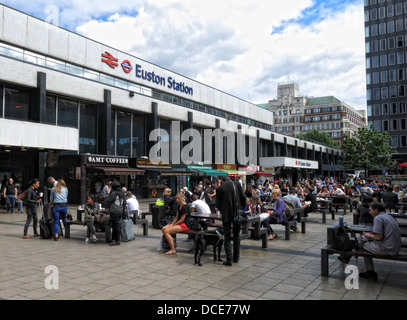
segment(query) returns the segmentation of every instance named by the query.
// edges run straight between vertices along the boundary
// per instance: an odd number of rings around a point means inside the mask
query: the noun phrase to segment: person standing
[[[119,181],[115,180],[111,183],[112,190],[109,195],[108,199],[105,202],[104,207],[109,209],[110,220],[112,227],[112,240],[109,245],[114,246],[120,245],[121,238],[120,225],[120,219],[124,216],[127,204],[126,202],[126,198],[122,189]]]
[[[11,214],[15,213],[14,212],[15,203],[17,198],[17,187],[16,187],[12,178],[10,178],[4,189],[4,198],[6,199],[7,211],[8,212],[10,211]]]
[[[58,233],[59,231],[59,224],[61,218],[65,226],[68,210],[67,212],[68,199],[67,201],[68,195],[68,190],[65,182],[63,179],[59,179],[56,184],[51,191],[50,201],[52,205],[52,209],[54,220],[54,240],[57,241],[59,237]]]
[[[31,237],[27,235],[27,232],[32,220],[33,220],[34,237],[38,237],[40,235],[37,231],[38,218],[37,215],[37,204],[41,202],[41,199],[38,199],[38,195],[39,181],[38,179],[33,179],[29,182],[30,186],[27,190],[27,194],[25,199],[27,219],[24,228],[24,233],[23,238],[30,239]]]
[[[233,218],[237,213],[238,207],[243,210],[248,201],[241,185],[231,181],[229,176],[225,176],[222,178],[223,184],[216,189],[216,207],[222,215],[222,225],[224,229],[226,260],[223,264],[231,267],[233,262],[238,263],[240,256],[240,232],[241,226],[237,223],[233,223]],[[233,229],[233,246],[232,248],[231,231]]]

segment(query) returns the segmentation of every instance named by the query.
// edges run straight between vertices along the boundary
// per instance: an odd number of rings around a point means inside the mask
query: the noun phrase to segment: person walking
[[[34,237],[37,237],[41,235],[37,231],[38,220],[37,213],[37,205],[42,201],[38,197],[39,179],[32,179],[29,184],[31,186],[27,190],[27,194],[25,199],[27,219],[24,227],[24,231],[23,238],[30,239],[31,237],[27,235],[28,229],[32,220],[33,222]]]
[[[52,205],[52,209],[54,220],[54,240],[57,241],[59,237],[58,233],[59,231],[59,227],[60,219],[62,219],[65,226],[66,222],[66,218],[68,213],[67,208],[68,202],[67,197],[68,199],[68,190],[65,182],[63,179],[59,179],[56,184],[51,191],[50,201]]]
[[[216,189],[216,207],[222,215],[222,224],[224,231],[224,240],[226,256],[226,261],[222,263],[227,266],[232,266],[232,262],[237,263],[240,257],[240,232],[241,226],[237,223],[233,222],[233,218],[237,213],[238,207],[243,210],[248,202],[243,189],[239,183],[232,182],[229,176],[224,176],[222,185]],[[232,248],[231,231],[233,229],[233,246]]]
[[[11,211],[9,212],[12,214],[14,213],[14,209],[17,197],[17,188],[12,178],[11,177],[8,181],[8,184],[5,185],[4,192],[4,197],[6,200],[7,212]]]

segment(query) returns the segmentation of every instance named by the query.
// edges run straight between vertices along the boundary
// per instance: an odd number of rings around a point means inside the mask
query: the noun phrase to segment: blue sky
[[[254,103],[263,103],[275,98],[278,84],[287,81],[288,77],[299,84],[302,95],[315,96],[325,96],[332,95],[358,109],[364,109],[366,102],[365,91],[363,0],[249,0],[208,0],[204,1],[188,0],[90,0],[85,2],[77,0],[5,0],[0,2],[44,20],[56,16],[58,25],[139,57],[143,59],[194,79]]]

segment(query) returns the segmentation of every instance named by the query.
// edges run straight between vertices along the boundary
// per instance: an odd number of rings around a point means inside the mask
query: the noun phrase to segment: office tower
[[[392,140],[392,146],[397,148],[398,154],[393,157],[397,160],[405,160],[407,156],[407,118],[406,107],[407,97],[406,76],[407,16],[407,1],[395,0],[391,1],[379,0],[365,0],[365,34],[366,56],[367,101],[368,125],[374,124],[375,128],[380,132],[388,132]]]

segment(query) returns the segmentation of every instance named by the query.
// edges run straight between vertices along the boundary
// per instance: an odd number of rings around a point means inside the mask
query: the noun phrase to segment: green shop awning
[[[217,170],[213,169],[193,168],[192,171],[205,173],[206,176],[226,176],[227,174],[227,173]]]

